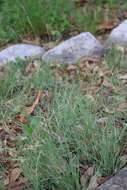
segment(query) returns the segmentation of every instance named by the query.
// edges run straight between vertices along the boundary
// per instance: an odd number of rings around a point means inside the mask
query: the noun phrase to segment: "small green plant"
[[[30,122],[31,123],[22,125],[23,128],[28,135],[31,136],[34,131],[35,129],[36,131],[36,127],[37,128],[39,124],[39,120],[41,119],[35,117],[34,118],[30,118]]]

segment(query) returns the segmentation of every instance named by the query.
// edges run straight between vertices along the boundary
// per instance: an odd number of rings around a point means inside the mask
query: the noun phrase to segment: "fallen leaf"
[[[42,95],[45,96],[45,94],[43,94],[41,90],[39,90],[37,95],[35,101],[34,101],[32,106],[26,108],[26,111],[28,115],[31,115],[34,111],[34,110],[38,104]]]
[[[105,106],[104,111],[109,114],[113,114],[114,112],[114,110],[110,110],[107,106],[106,108]]]
[[[40,45],[40,38],[38,37],[34,38],[30,35],[26,36],[25,35],[22,39],[23,44],[24,43],[36,45]]]
[[[82,168],[83,170],[84,168],[84,171],[81,176],[80,181],[83,188],[86,187],[87,184],[90,179],[94,174],[94,167],[90,166],[92,167],[88,167],[87,165]]]
[[[7,186],[9,183],[9,177],[7,177],[4,181],[4,185]]]
[[[96,122],[99,126],[100,127],[105,127],[108,120],[108,118],[107,117],[103,117],[98,119],[97,118]]]
[[[104,21],[98,26],[97,33],[101,34],[99,33],[104,33],[111,30],[116,26],[117,26],[117,23],[114,21]]]
[[[25,116],[21,115],[17,115],[15,118],[16,120],[24,124],[27,124],[28,122],[27,118]]]
[[[52,42],[48,42],[44,44],[44,48],[46,51],[51,49],[55,47],[57,44],[58,46],[58,41],[50,41]]]
[[[21,176],[22,177],[19,177],[18,181],[15,181],[12,185],[11,183],[10,189],[7,190],[23,190],[27,183],[28,186],[28,182],[26,178]]]
[[[127,12],[126,10],[123,14],[124,19],[126,19],[127,17]]]
[[[20,167],[19,169],[18,167],[13,169],[12,170],[10,174],[9,180],[9,184],[11,184],[15,182],[19,177],[21,173]]]
[[[28,74],[26,75],[33,73],[34,69],[35,71],[35,67],[34,63],[30,63],[26,66],[25,70],[25,74]]]
[[[115,86],[105,79],[104,78],[103,85],[111,90],[115,91],[116,90]]]
[[[87,189],[88,190],[95,190],[98,186],[97,180],[97,176],[95,174],[90,180],[89,185]]]
[[[127,80],[127,74],[123,74],[125,75],[121,75],[119,78],[122,80]]]
[[[124,46],[123,48],[121,45],[117,45],[115,46],[116,50],[118,50],[120,53],[125,54],[126,50]]]
[[[126,122],[124,118],[117,117],[115,120],[114,125],[114,127],[119,128],[123,128],[124,126],[125,121]]]
[[[85,165],[81,164],[79,166],[80,174],[82,175],[86,172],[89,167],[89,165]],[[83,158],[80,160],[84,160],[84,156]]]
[[[126,154],[120,157],[121,167],[122,165],[122,167],[126,165],[127,163],[127,154]]]
[[[95,86],[91,86],[91,87],[86,88],[88,89],[84,89],[88,91],[87,94],[89,92],[92,97],[93,95],[97,94],[100,89],[100,85],[99,87]]]
[[[1,66],[0,67],[0,77],[2,77],[6,74],[7,70],[6,72],[5,67]]]
[[[94,175],[94,166],[93,168],[92,166],[88,168],[87,171],[87,175],[90,177]]]
[[[127,101],[120,103],[117,108],[116,111],[121,112],[123,112],[127,110]]]
[[[67,71],[71,72],[69,71],[74,71],[78,68],[74,65],[70,65],[67,67]]]
[[[79,0],[75,1],[75,6],[77,7],[81,7],[85,5],[88,1],[89,0]]]
[[[93,97],[92,94],[86,94],[85,97],[89,100],[93,102],[95,101],[94,95]]]
[[[105,176],[101,177],[98,177],[97,181],[98,185],[99,186],[109,179],[111,177],[109,176]]]
[[[88,183],[89,177],[85,174],[81,176],[80,181],[83,188],[86,187],[87,183]]]

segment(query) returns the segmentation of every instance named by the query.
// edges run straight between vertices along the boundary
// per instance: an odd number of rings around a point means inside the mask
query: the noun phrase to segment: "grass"
[[[85,71],[81,70],[75,74],[71,73],[67,75],[67,66],[53,67],[40,62],[40,67],[36,69],[28,75],[25,73],[28,62],[24,62],[19,60],[14,64],[10,64],[10,65],[5,73],[0,79],[0,98],[1,102],[0,111],[0,117],[1,123],[8,125],[8,121],[14,122],[14,123],[22,128],[24,132],[17,137],[17,160],[25,176],[29,182],[27,189],[33,189],[37,190],[46,189],[62,189],[67,190],[74,189],[78,190],[85,188],[81,183],[81,172],[80,167],[87,165],[95,168],[95,174],[98,176],[105,176],[114,174],[119,168],[124,167],[120,157],[123,156],[126,150],[126,144],[125,140],[126,130],[126,111],[121,112],[116,109],[121,102],[125,101],[126,97],[126,88],[121,82],[118,77],[118,70],[120,73],[124,69],[123,64],[123,58],[119,59],[119,65],[113,61],[118,61],[110,54],[105,57],[105,60],[99,68],[106,68],[112,73],[108,78],[109,83],[115,86],[116,91],[110,91],[110,88],[102,85],[97,93],[88,94],[91,87],[95,87],[98,82],[98,72],[89,74],[86,78]],[[24,108],[32,103],[38,90],[46,91],[49,95],[49,97],[41,98],[40,102],[34,111],[34,115],[27,115]],[[25,125],[15,119],[18,114],[24,114],[28,121]],[[99,119],[106,118],[106,122],[99,123]],[[118,128],[118,123],[122,122],[122,127]],[[59,74],[61,70],[65,71],[63,75]],[[80,62],[77,66],[76,72],[80,67]],[[89,91],[85,90],[89,87]],[[103,94],[108,93],[108,95]]]
[[[18,0],[11,1],[13,0],[7,1],[9,0],[3,0],[1,4],[0,21],[0,44],[2,45],[14,41],[20,41],[20,42],[24,40],[24,38],[33,40],[33,38],[40,38],[40,41],[47,41],[47,37],[55,39],[61,39],[61,36],[65,36],[67,37],[70,32],[77,31],[77,32],[84,31],[89,31],[95,34],[98,28],[98,25],[104,20],[110,20],[113,16],[115,10],[119,12],[120,1],[116,0],[112,1],[113,0],[108,0],[103,2],[99,0],[99,1],[92,0],[85,4],[83,7],[77,8],[75,6],[74,0],[69,1],[65,0],[56,0],[55,3],[51,0],[37,0],[36,2],[33,0],[26,0],[28,1],[23,0],[19,4]],[[127,6],[125,2],[121,6],[121,10],[126,10]],[[104,5],[107,7],[106,9],[102,6]],[[109,11],[107,14],[105,10]],[[114,11],[110,11],[111,8]]]
[[[126,154],[126,129],[127,123],[126,119],[127,113],[125,108],[118,110],[119,105],[126,101],[126,85],[120,80],[119,76],[127,71],[126,62],[126,56],[114,49],[106,54],[102,62],[94,65],[90,64],[89,67],[85,62],[77,64],[73,72],[69,69],[67,65],[48,65],[37,59],[38,64],[31,73],[27,73],[27,66],[32,63],[28,60],[24,61],[18,60],[14,63],[9,63],[5,70],[0,71],[0,127],[10,136],[14,126],[19,128],[24,131],[18,134],[15,148],[7,147],[1,144],[1,154],[6,149],[11,152],[14,148],[16,152],[16,156],[12,160],[16,160],[28,182],[25,189],[46,190],[75,190],[83,190],[87,188],[89,184],[89,179],[84,185],[81,179],[84,174],[81,168],[86,166],[95,168],[94,174],[98,177],[114,175],[118,170],[127,164],[120,159]],[[112,18],[112,11],[108,11],[107,19],[105,17],[103,3],[99,0],[92,0],[87,4],[80,8],[75,8],[74,1],[60,0],[55,0],[55,4],[52,0],[43,1],[45,0],[30,0],[19,2],[19,0],[3,0],[1,5],[0,20],[0,46],[9,42],[22,41],[25,37],[32,40],[39,37],[42,41],[46,35],[52,35],[59,39],[67,33],[67,37],[71,31],[89,31],[95,34],[99,25],[103,20]],[[32,114],[28,114],[26,110],[34,101],[39,90],[49,95],[45,97],[41,97],[39,102]],[[119,6],[120,1],[114,0],[109,0],[104,2],[106,7],[113,10]],[[2,176],[7,166],[1,164],[0,171],[0,176]],[[16,118],[20,115],[28,121],[25,123]],[[126,11],[126,3],[122,3],[121,9]],[[0,177],[0,183],[4,179]],[[0,186],[1,190],[4,187]]]

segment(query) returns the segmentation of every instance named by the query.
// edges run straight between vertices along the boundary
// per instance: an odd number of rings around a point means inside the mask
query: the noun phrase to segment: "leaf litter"
[[[94,102],[94,97],[96,97],[96,94],[104,88],[114,93],[117,93],[118,91],[116,86],[109,82],[108,77],[111,76],[110,70],[109,70],[104,66],[106,65],[101,62],[101,60],[87,59],[89,60],[84,60],[79,63],[80,64],[74,65],[70,65],[63,68],[60,67],[62,66],[56,66],[55,69],[53,67],[54,72],[57,77],[59,76],[65,78],[63,77],[67,76],[70,83],[72,79],[75,80],[77,76],[80,76],[83,83],[81,86],[82,90],[84,90],[87,92],[87,96],[91,97],[92,96]],[[18,122],[11,123],[11,122],[6,126],[8,130],[3,130],[3,128],[0,129],[0,134],[3,139],[4,147],[8,146],[11,150],[12,146],[15,150],[14,153],[10,150],[3,153],[3,160],[4,162],[2,164],[6,165],[7,169],[5,180],[5,184],[8,188],[9,189],[15,190],[19,190],[25,187],[26,183],[28,183],[23,174],[19,166],[15,167],[16,163],[16,161],[12,161],[13,159],[12,158],[16,157],[16,141],[12,141],[16,138],[16,136],[22,133],[22,128],[16,123]],[[31,106],[26,106],[23,112],[26,114],[19,114],[15,116],[15,120],[23,124],[27,124],[29,123],[28,116],[30,115],[32,116],[37,106],[40,106],[39,103],[44,98],[50,98],[49,92],[47,91],[38,90],[37,92],[35,89],[35,98]],[[98,183],[99,178],[95,175],[95,170],[93,166],[87,166],[86,165],[84,169],[80,168],[81,173],[80,180],[83,187],[88,186],[88,190],[94,190],[98,185],[99,184],[103,182],[108,178],[106,177],[101,178],[99,182]],[[117,111],[124,111],[127,107],[126,102],[122,102],[117,108]],[[103,125],[106,126],[106,123],[105,118],[100,118],[100,120],[98,120],[99,125]],[[91,80],[93,76],[96,76],[96,79],[89,83],[89,77]],[[111,110],[106,109],[108,110],[105,112],[111,113]]]

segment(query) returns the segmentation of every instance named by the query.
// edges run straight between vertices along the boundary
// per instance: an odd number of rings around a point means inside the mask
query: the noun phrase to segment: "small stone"
[[[110,44],[122,47],[122,46],[127,47],[127,20],[126,20],[122,22],[119,26],[112,30],[111,34],[109,35],[108,42]]]
[[[22,59],[29,58],[40,58],[44,53],[45,52],[43,48],[39,46],[35,45],[21,44],[15,44],[17,45],[13,45],[1,51],[0,52],[0,65],[4,65],[6,63],[11,61],[15,61],[17,57],[18,58]]]
[[[52,62],[64,64],[74,64],[76,63],[83,58],[88,57],[101,57],[104,51],[103,47],[100,43],[91,33],[87,32],[84,32],[80,34],[65,41],[61,43],[52,49],[48,51],[42,56],[42,60],[43,60],[46,62]]]
[[[99,187],[95,190],[127,190],[127,168],[125,168],[123,169],[116,174],[116,175],[112,177]]]

